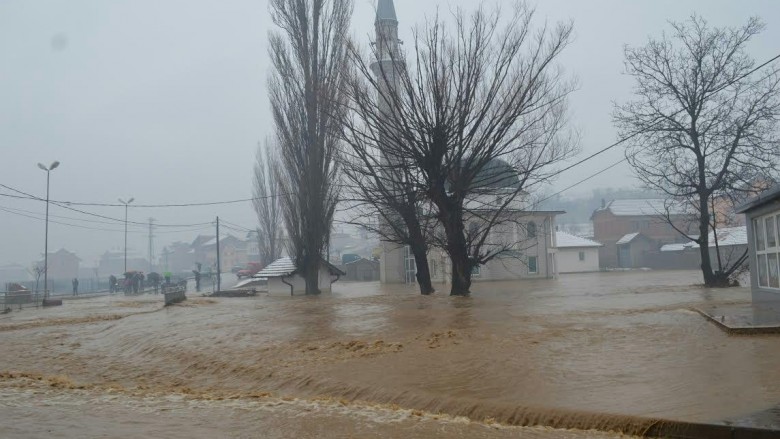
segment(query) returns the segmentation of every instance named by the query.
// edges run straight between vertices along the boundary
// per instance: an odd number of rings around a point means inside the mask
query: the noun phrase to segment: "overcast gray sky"
[[[266,43],[270,24],[266,0],[0,0],[0,183],[40,196],[45,196],[45,176],[35,163],[59,160],[63,164],[52,173],[52,200],[115,203],[118,197],[133,197],[142,204],[204,202],[251,197],[250,179],[257,143],[272,131],[265,81],[270,68]],[[760,63],[780,52],[780,3],[774,0],[618,1],[543,0],[537,3],[537,20],[574,20],[576,39],[560,60],[565,68],[579,79],[580,87],[572,98],[572,123],[582,131],[583,157],[617,139],[611,120],[612,102],[630,98],[631,80],[622,75],[622,45],[638,45],[668,29],[667,20],[683,20],[695,11],[715,25],[739,26],[754,14],[763,17],[768,29],[751,43],[750,52]],[[26,266],[43,252],[43,203],[0,196],[0,209],[0,264],[16,262]],[[64,247],[79,254],[85,267],[93,265],[105,250],[123,247],[123,224],[53,207],[51,219],[97,230],[50,223],[50,251]],[[252,227],[255,219],[250,202],[236,205],[167,209],[130,209],[130,221],[144,222],[152,216],[165,225],[209,224],[217,215],[235,224]],[[395,0],[403,40],[409,40],[409,29],[440,6],[445,13],[450,6],[475,7],[474,0]],[[618,148],[595,161],[561,176],[553,189],[562,188],[622,158],[622,149]],[[214,230],[210,225],[157,228],[155,244],[157,255],[164,244]],[[573,195],[596,187],[633,185],[628,168],[618,167],[572,190]],[[353,20],[354,34],[367,40],[373,25],[373,8],[371,0],[357,0]],[[146,228],[131,225],[130,246],[145,256],[147,245]],[[110,218],[123,218],[124,210],[119,207],[78,207]]]

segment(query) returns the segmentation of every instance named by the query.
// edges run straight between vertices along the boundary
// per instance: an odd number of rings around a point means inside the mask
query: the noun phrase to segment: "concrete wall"
[[[557,253],[558,263],[558,268],[560,273],[568,273],[591,272],[600,271],[599,260],[599,251],[600,247],[588,247],[584,248],[559,248]],[[579,258],[580,251],[585,253],[585,260],[581,261]]]
[[[404,247],[393,243],[386,242],[382,242],[382,254],[380,258],[380,281],[383,283],[405,283],[404,260]]]

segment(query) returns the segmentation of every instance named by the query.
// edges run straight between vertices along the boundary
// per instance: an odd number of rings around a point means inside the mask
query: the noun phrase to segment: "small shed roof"
[[[379,261],[370,260],[366,258],[361,258],[348,262],[344,265],[351,265],[361,263],[366,264],[364,263],[368,263],[372,265],[379,265]]]
[[[616,243],[617,245],[626,244],[627,244],[634,240],[641,233],[630,233],[632,234],[627,234],[620,238]]]
[[[603,245],[597,242],[571,234],[565,232],[558,231],[556,234],[557,248],[574,248],[597,247],[602,247]]]
[[[294,261],[289,257],[282,257],[266,267],[252,277],[257,278],[268,278],[285,277],[294,275],[297,271]],[[322,260],[323,266],[333,275],[345,275],[346,273],[326,261]]]

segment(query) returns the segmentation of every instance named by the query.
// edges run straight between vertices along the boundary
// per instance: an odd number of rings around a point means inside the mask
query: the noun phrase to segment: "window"
[[[538,272],[537,261],[537,257],[535,256],[529,256],[528,259],[528,270],[529,274],[535,274]]]
[[[780,288],[780,279],[778,276],[778,257],[777,253],[770,253],[767,258],[768,268],[768,284],[770,288]]]
[[[586,256],[584,251],[580,251],[579,254],[579,261],[585,261],[585,256]]]
[[[776,233],[775,224],[775,219],[773,215],[769,217],[765,218],[765,226],[766,234],[767,238],[766,243],[767,248],[772,248],[777,247]]]
[[[763,251],[766,249],[765,244],[765,237],[764,232],[763,221],[756,219],[758,220],[754,220],[754,227],[756,239],[756,251]]]
[[[778,231],[780,216],[771,215],[753,219],[753,237],[755,245],[756,254],[757,276],[759,287],[763,288],[780,289],[780,234]]]
[[[537,229],[536,224],[532,221],[527,224],[527,234],[529,238],[535,238],[537,235]]]

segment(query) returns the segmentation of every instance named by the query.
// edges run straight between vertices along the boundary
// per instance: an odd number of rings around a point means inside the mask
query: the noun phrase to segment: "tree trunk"
[[[412,253],[414,254],[416,267],[416,277],[419,288],[422,295],[429,295],[435,292],[435,290],[432,285],[430,270],[427,258],[426,245],[415,244],[410,246]]]
[[[319,277],[320,261],[315,258],[309,257],[305,260],[304,273],[306,288],[306,295],[319,295],[321,292],[319,288]]]
[[[461,216],[452,215],[452,218],[444,226],[447,237],[447,242],[448,254],[451,260],[452,265],[451,282],[451,296],[470,296],[471,277],[472,264],[469,257],[468,246],[464,233],[464,224]]]
[[[456,257],[456,254],[460,253],[459,251],[452,249],[450,253],[452,261],[451,291],[450,296],[466,296],[470,295],[471,277],[471,265],[468,260],[468,256],[466,252],[462,252],[465,257]]]
[[[416,270],[416,279],[422,295],[429,295],[436,291],[432,285],[430,270],[427,257],[428,249],[427,243],[419,224],[415,218],[406,221],[410,240],[409,246],[415,258]]]
[[[709,243],[708,239],[710,216],[706,196],[701,196],[700,201],[699,235],[699,244],[701,263],[701,268],[705,286],[710,287],[716,286],[717,280],[715,274],[713,273],[709,250]]]

